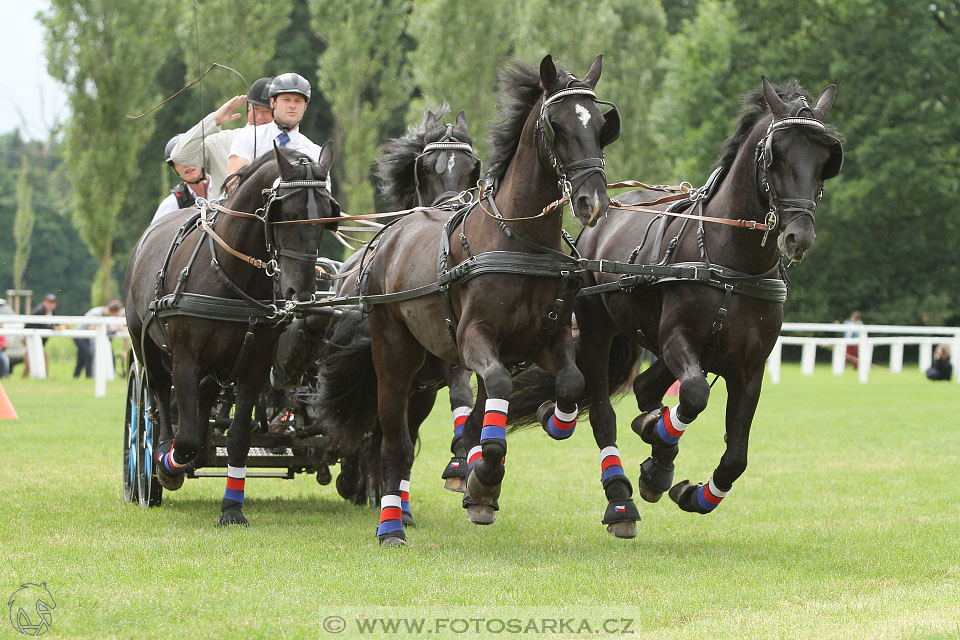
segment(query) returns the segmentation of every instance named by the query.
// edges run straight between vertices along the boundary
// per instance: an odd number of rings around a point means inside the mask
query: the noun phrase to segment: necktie
[[[276,140],[277,140],[279,146],[284,147],[290,142],[290,138],[287,132],[281,132],[281,134],[277,136]]]

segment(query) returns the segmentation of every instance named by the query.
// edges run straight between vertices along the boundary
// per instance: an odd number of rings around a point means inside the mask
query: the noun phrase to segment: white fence
[[[103,317],[88,316],[18,315],[0,315],[0,334],[9,337],[24,337],[25,339],[31,377],[42,379],[47,377],[46,364],[43,352],[42,338],[52,336],[94,339],[94,374],[95,396],[103,398],[106,394],[106,381],[114,379],[113,353],[107,331],[107,326],[123,330],[114,338],[126,338],[126,321],[124,317],[107,316]],[[94,327],[87,329],[54,329],[53,326],[71,326],[84,325]],[[50,325],[52,328],[24,328],[23,324],[37,324]]]
[[[805,323],[784,323],[779,338],[767,361],[767,367],[773,384],[779,384],[783,345],[801,345],[801,370],[804,375],[813,375],[816,358],[816,348],[821,347],[832,350],[832,370],[835,375],[842,375],[846,366],[846,349],[848,345],[858,346],[857,369],[860,383],[867,383],[873,359],[873,354],[875,346],[890,346],[890,370],[894,373],[902,373],[904,346],[919,346],[919,371],[924,372],[931,366],[933,346],[937,344],[949,344],[955,374],[960,350],[960,327],[941,327],[874,325],[856,325]],[[857,338],[811,336],[794,334],[825,333],[842,334],[852,330],[857,333]],[[960,375],[955,375],[954,379],[960,383]]]

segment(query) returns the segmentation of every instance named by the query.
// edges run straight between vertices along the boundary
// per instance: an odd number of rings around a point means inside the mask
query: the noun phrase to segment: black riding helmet
[[[164,150],[165,162],[172,167],[173,165],[172,152],[182,134],[176,134],[168,141],[166,145]]]
[[[271,82],[275,79],[272,77],[262,77],[255,81],[250,87],[247,97],[247,102],[261,107],[270,108],[269,99],[270,98],[269,89]]]
[[[309,82],[297,73],[290,72],[282,74],[274,78],[269,87],[268,94],[270,98],[274,98],[279,95],[285,93],[295,93],[303,96],[308,103],[311,96],[311,87]]]

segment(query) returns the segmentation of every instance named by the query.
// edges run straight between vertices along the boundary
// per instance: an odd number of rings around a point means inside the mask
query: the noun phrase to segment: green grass
[[[165,493],[162,508],[147,510],[121,502],[120,485],[124,382],[112,382],[106,399],[94,399],[92,381],[69,379],[68,363],[59,363],[48,381],[3,379],[21,420],[0,422],[0,600],[26,582],[45,582],[57,601],[50,637],[317,637],[328,612],[362,606],[421,607],[425,611],[469,611],[452,607],[507,606],[518,615],[582,611],[632,619],[639,638],[959,638],[960,630],[960,386],[928,382],[913,368],[897,377],[878,367],[864,386],[851,371],[838,379],[823,366],[810,378],[785,365],[780,386],[767,384],[755,419],[748,470],[716,512],[705,516],[683,513],[666,497],[655,505],[638,502],[643,518],[636,541],[613,540],[600,523],[605,504],[599,481],[598,451],[585,422],[571,440],[556,443],[537,430],[511,435],[497,524],[483,528],[467,523],[457,495],[444,491],[438,475],[448,458],[449,416],[444,398],[422,430],[423,442],[412,475],[412,502],[419,527],[408,532],[409,548],[381,552],[375,541],[376,512],[343,503],[334,489],[303,475],[292,481],[250,480],[247,484],[247,528],[215,529],[223,487],[222,479],[188,480],[178,493]],[[723,380],[714,389],[711,405],[683,437],[676,476],[705,482],[722,454]],[[627,401],[619,406],[621,455],[633,482],[649,449],[627,428],[635,413]],[[0,619],[0,639],[20,636]]]

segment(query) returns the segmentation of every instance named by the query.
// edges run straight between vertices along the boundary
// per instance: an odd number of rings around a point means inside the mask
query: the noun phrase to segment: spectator
[[[53,315],[58,303],[57,296],[52,293],[48,293],[41,302],[31,311],[31,315]],[[36,328],[45,329],[58,327],[44,324],[28,323],[24,328]],[[29,358],[25,358],[24,363],[24,370],[22,374],[22,378],[28,378],[30,371]],[[49,358],[44,348],[43,353],[47,371],[49,371]],[[45,346],[49,337],[42,337],[42,345]]]
[[[859,339],[861,332],[858,327],[863,325],[860,311],[854,310],[851,315],[843,324],[848,329],[844,332],[843,337],[849,339]],[[859,362],[858,357],[858,344],[848,344],[846,347],[846,362],[852,362],[855,369],[858,369]]]
[[[165,161],[182,180],[160,204],[154,215],[151,224],[169,213],[190,207],[194,204],[197,198],[208,198],[210,178],[202,166],[188,166],[177,163],[171,158],[171,153],[178,139],[183,134],[178,134],[169,140],[165,148]]]
[[[93,374],[93,368],[95,349],[95,341],[91,338],[73,338],[78,350],[73,378],[78,378],[83,371],[89,379]],[[92,308],[83,315],[91,317],[104,317],[109,316],[116,317],[122,315],[122,303],[118,300],[112,300],[106,305]],[[116,328],[108,325],[107,330],[108,337],[116,334]],[[96,325],[82,325],[77,328],[92,329]]]
[[[934,354],[932,365],[926,372],[927,379],[934,381],[949,381],[952,376],[953,367],[950,360],[950,353],[949,348],[945,345],[941,344],[936,347]]]
[[[207,166],[210,176],[210,196],[215,197],[220,195],[223,183],[227,175],[227,168],[231,145],[234,139],[243,129],[222,129],[222,125],[241,117],[236,111],[246,101],[247,127],[251,128],[268,124],[274,120],[269,101],[268,88],[273,77],[265,77],[257,80],[252,84],[246,96],[238,95],[224,103],[218,110],[206,116],[203,120],[180,136],[173,148],[170,157],[173,161],[182,165],[197,166]]]
[[[10,361],[6,351],[8,344],[5,336],[0,335],[0,378],[7,377],[10,373]]]

